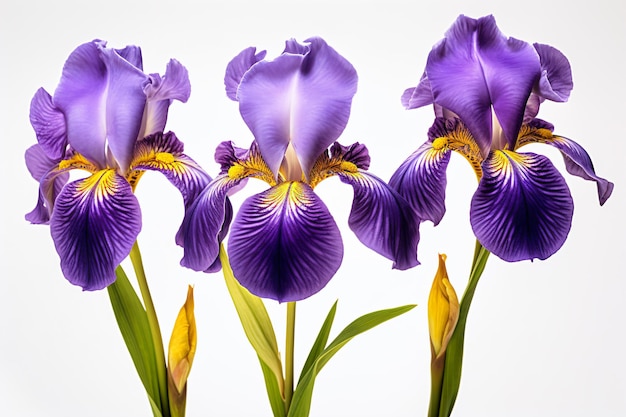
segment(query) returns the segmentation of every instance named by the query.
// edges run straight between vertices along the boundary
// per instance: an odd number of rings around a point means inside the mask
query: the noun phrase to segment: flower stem
[[[160,397],[161,399],[161,409],[165,416],[169,416],[169,403],[168,399],[166,366],[164,350],[160,328],[154,305],[148,285],[138,244],[139,243],[135,242],[130,253],[130,257],[140,289],[150,328],[157,362],[156,366],[158,375]]]
[[[286,334],[285,365],[285,410],[287,415],[290,407],[294,389],[294,351],[295,331],[296,309],[296,302],[287,302]]]

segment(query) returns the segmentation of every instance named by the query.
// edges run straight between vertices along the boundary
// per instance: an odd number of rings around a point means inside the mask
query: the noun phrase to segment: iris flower
[[[475,20],[461,15],[439,43],[434,46],[428,57],[425,71],[417,87],[406,90],[402,97],[402,103],[408,110],[433,103],[436,119],[428,133],[428,140],[403,163],[391,178],[390,185],[410,201],[421,219],[438,224],[445,212],[446,170],[452,150],[458,152],[470,162],[480,182],[471,202],[470,219],[475,236],[486,249],[507,261],[545,259],[553,254],[562,246],[570,229],[573,211],[573,201],[565,180],[547,157],[530,152],[522,153],[519,149],[531,143],[543,143],[558,149],[563,155],[567,171],[571,174],[596,182],[600,205],[604,204],[611,194],[614,184],[596,175],[590,158],[585,150],[573,140],[553,134],[553,125],[535,117],[543,100],[566,101],[573,86],[569,62],[561,52],[549,46],[505,37],[498,28],[492,15]]]
[[[190,158],[183,154],[183,145],[172,132],[163,133],[169,106],[174,99],[185,102],[190,95],[190,85],[186,69],[177,60],[170,60],[164,76],[143,73],[140,47],[132,46],[119,50],[107,48],[105,42],[97,40],[81,45],[72,52],[64,66],[60,82],[53,96],[40,87],[31,102],[30,119],[39,143],[26,150],[26,164],[33,177],[40,182],[39,199],[36,208],[25,217],[32,223],[49,224],[64,275],[70,282],[87,290],[103,289],[115,280],[115,268],[128,255],[141,227],[141,211],[133,191],[145,170],[159,170],[181,191],[186,201],[192,200],[196,189],[202,189],[210,179]],[[69,170],[85,170],[88,176],[70,182]]]
[[[248,150],[236,147],[230,142],[223,142],[216,150],[216,160],[221,166],[221,172],[207,187],[188,210],[181,230],[184,249],[183,265],[198,271],[214,271],[221,241],[227,233],[231,212],[227,196],[240,189],[250,177],[267,182],[270,188],[247,199],[239,209],[230,233],[228,247],[232,269],[239,282],[255,295],[284,302],[304,299],[321,290],[338,270],[343,257],[343,245],[339,230],[326,205],[314,191],[315,186],[325,179],[334,176],[353,187],[354,199],[348,224],[362,243],[394,262],[394,268],[405,269],[418,265],[416,251],[418,238],[414,215],[407,202],[381,180],[367,172],[370,160],[366,147],[359,143],[344,147],[335,141],[347,125],[352,100],[357,88],[357,74],[352,65],[320,38],[309,38],[304,45],[289,39],[282,54],[272,61],[264,60],[265,51],[257,53],[254,46],[243,51],[227,65],[225,84],[228,97],[238,102],[241,115],[254,135],[254,141]]]

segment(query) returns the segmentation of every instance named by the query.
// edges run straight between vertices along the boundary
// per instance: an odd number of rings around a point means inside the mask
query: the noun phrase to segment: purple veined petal
[[[346,161],[351,163],[361,170],[368,170],[370,165],[371,159],[368,149],[364,144],[356,143],[348,146],[344,146],[337,142],[335,142],[330,149],[330,159]]]
[[[137,142],[134,153],[134,157],[130,170],[147,170],[158,171],[165,175],[172,184],[178,188],[183,197],[186,208],[190,205],[192,201],[210,182],[211,178],[193,159],[183,153],[183,144],[173,132],[162,133],[158,132]]]
[[[402,105],[407,109],[413,109],[428,105],[433,103],[433,95],[431,86],[427,75],[425,72],[421,78],[417,86],[417,87],[406,89],[402,96],[401,101]]]
[[[106,49],[103,45],[99,45],[100,56],[106,66],[107,74],[106,109],[106,119],[107,143],[122,172],[127,170],[132,159],[135,143],[139,135],[146,103],[146,96],[143,89],[148,81],[148,76],[120,56],[115,50]]]
[[[523,120],[523,124],[526,124],[530,122],[535,118],[539,111],[540,106],[542,101],[542,98],[536,94],[532,93],[531,94],[526,104]]]
[[[292,109],[291,139],[304,173],[307,178],[310,170],[318,157],[341,135],[348,121],[353,97],[357,90],[358,77],[355,69],[349,62],[326,43],[323,39],[315,37],[306,40],[310,45],[310,51],[303,59],[295,88]]]
[[[85,290],[99,290],[115,282],[115,269],[128,255],[135,240],[141,229],[141,214],[139,204],[127,181],[113,170],[108,169],[100,171],[85,179],[75,181],[67,184],[57,199],[50,223],[51,234],[61,261],[61,266],[64,276],[73,284],[81,287]]]
[[[408,201],[421,220],[430,220],[437,226],[445,214],[445,192],[447,183],[446,172],[451,153],[448,149],[434,149],[432,141],[427,141],[402,163],[392,176],[389,182],[390,187],[392,188]]]
[[[283,53],[285,53],[303,55],[307,54],[310,50],[310,46],[308,45],[304,45],[299,43],[294,39],[293,38],[288,40],[285,43],[285,47]]]
[[[285,182],[264,192],[248,198],[241,207],[233,224],[229,240],[228,250],[234,275],[244,287],[257,296],[274,299],[281,302],[302,300],[320,291],[332,278],[340,266],[343,255],[343,246],[339,230],[325,205],[307,184],[300,182]]]
[[[260,51],[258,54],[255,47],[250,47],[245,49],[232,59],[227,66],[224,82],[227,96],[234,101],[238,101],[237,92],[239,85],[244,74],[256,63],[264,59],[267,51]]]
[[[571,69],[569,62],[565,56],[557,49],[547,45],[535,43],[534,47],[539,56],[541,65],[541,76],[536,93],[546,99],[558,102],[564,102],[568,100],[570,93],[573,88],[573,83]]]
[[[58,160],[54,160],[49,157],[40,145],[33,145],[25,152],[25,159],[27,167],[33,178],[40,182],[37,205],[30,213],[26,214],[25,219],[34,224],[48,224],[53,209],[55,200],[70,177],[67,172],[58,170]]]
[[[261,61],[252,66],[242,78],[237,95],[241,115],[255,137],[265,161],[276,177],[292,135],[292,129],[291,125],[292,117],[292,101],[295,94],[293,90],[297,73],[300,68],[303,58],[302,56],[284,54],[272,61]]]
[[[420,264],[417,258],[417,247],[419,240],[419,228],[420,220],[405,199],[380,179],[370,174],[361,171],[354,173],[346,172],[338,174],[342,182],[352,185],[354,192],[354,198],[349,219],[349,226],[364,245],[392,261],[394,269],[406,270]]]
[[[53,104],[63,112],[65,116],[68,143],[77,151],[101,167],[106,167],[105,147],[107,134],[106,107],[107,82],[107,69],[98,52],[98,45],[103,44],[100,40],[80,45],[71,54],[64,65],[61,80],[53,96]]]
[[[596,175],[593,164],[590,157],[583,147],[574,141],[565,137],[553,135],[551,139],[543,142],[555,147],[562,153],[567,171],[571,174],[582,178],[586,180],[595,181],[597,185],[598,196],[600,205],[603,205],[611,195],[614,187],[613,183]]]
[[[184,219],[176,238],[177,243],[184,248],[184,254],[181,262],[182,266],[198,271],[205,271],[209,272],[214,270],[216,260],[219,256],[219,247],[228,230],[229,223],[232,217],[232,207],[226,196],[230,189],[238,185],[241,180],[232,180],[226,175],[220,175],[213,180],[192,202],[186,210]]]
[[[492,103],[494,112],[501,126],[510,148],[515,145],[526,107],[530,94],[541,73],[540,61],[533,46],[523,41],[512,38],[506,38],[497,27],[493,16],[488,16],[478,20],[477,45],[478,53],[485,79]]]
[[[115,51],[118,54],[132,65],[143,72],[143,63],[141,50],[140,46],[130,45],[122,49],[115,49]]]
[[[236,147],[232,141],[222,141],[217,147],[215,153],[215,160],[221,167],[220,174],[226,174],[231,167],[239,161],[248,159],[251,152],[260,152],[258,149],[258,145],[254,141],[250,149]]]
[[[54,106],[51,96],[41,87],[36,93],[31,101],[30,110],[30,121],[35,131],[39,145],[52,159],[61,159],[64,155],[67,146],[66,125],[65,118],[62,112]]]
[[[470,221],[475,234],[480,243],[488,250],[504,260],[509,262],[547,258],[556,252],[564,243],[570,230],[573,212],[573,203],[570,192],[564,179],[547,157],[530,153],[521,154],[510,151],[494,151],[483,165],[483,176],[471,202]]]

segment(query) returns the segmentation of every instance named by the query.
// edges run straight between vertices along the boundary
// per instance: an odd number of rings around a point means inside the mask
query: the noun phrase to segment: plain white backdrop
[[[4,155],[0,261],[0,408],[2,416],[151,416],[148,402],[118,330],[106,292],[85,293],[64,280],[47,226],[28,225],[23,216],[35,206],[38,186],[25,169],[23,153],[36,139],[28,120],[30,98],[41,85],[53,93],[65,59],[77,45],[100,37],[112,46],[141,45],[146,72],[162,72],[172,56],[188,67],[192,85],[190,102],[171,105],[168,126],[186,143],[186,152],[213,174],[219,169],[212,158],[216,144],[225,139],[247,147],[252,137],[223,88],[223,72],[229,60],[248,45],[268,50],[268,58],[281,53],[285,39],[320,35],[356,67],[360,86],[353,103],[351,118],[340,142],[365,142],[372,155],[371,171],[387,181],[397,166],[424,140],[433,117],[430,107],[406,112],[398,100],[404,89],[417,84],[429,52],[460,13],[476,18],[491,13],[505,35],[558,47],[571,61],[575,86],[568,104],[544,103],[539,116],[555,124],[557,133],[578,140],[591,155],[598,174],[616,182],[614,194],[603,208],[598,205],[595,184],[564,174],[575,199],[573,226],[564,247],[548,260],[510,264],[491,256],[477,290],[467,327],[464,373],[455,416],[622,416],[626,414],[625,267],[626,256],[624,124],[626,12],[624,4],[600,0],[573,7],[571,2],[543,0],[516,2],[460,1],[433,2],[365,1],[211,2],[109,1],[21,1],[0,5],[0,122]],[[334,335],[357,316],[379,309],[417,302],[419,307],[351,341],[317,377],[311,417],[360,416],[426,416],[429,394],[429,347],[426,319],[427,295],[436,269],[438,252],[447,253],[450,278],[460,296],[468,275],[474,240],[469,223],[469,202],[476,185],[474,175],[462,157],[453,157],[448,173],[447,214],[438,228],[423,224],[419,255],[422,265],[408,271],[391,271],[391,263],[363,247],[347,227],[352,189],[333,178],[316,189],[328,205],[342,231],[346,252],[341,270],[322,292],[298,304],[296,369],[301,366],[323,318],[334,301],[339,300]],[[259,364],[242,331],[221,275],[194,272],[178,266],[183,251],[173,243],[182,215],[182,198],[160,174],[148,173],[137,188],[144,220],[139,242],[166,342],[189,283],[195,286],[198,348],[188,387],[188,416],[271,416]],[[282,347],[284,335],[284,306],[267,302]],[[531,150],[547,155],[565,172],[560,154],[545,145]],[[233,198],[234,205],[263,187],[253,183]]]

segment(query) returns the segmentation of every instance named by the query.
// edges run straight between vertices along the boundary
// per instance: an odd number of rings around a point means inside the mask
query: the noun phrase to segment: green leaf
[[[476,287],[486,265],[490,252],[477,242],[469,281],[460,303],[459,318],[453,334],[447,347],[445,360],[441,398],[439,412],[439,417],[450,417],[456,400],[460,385],[462,369],[465,330],[468,314]]]
[[[154,347],[152,341],[152,336],[146,313],[138,297],[121,266],[116,268],[116,281],[107,288],[112,307],[119,328],[139,376],[148,395],[153,412],[155,417],[162,417],[163,413],[158,405],[161,404],[159,392],[158,377]]]
[[[309,414],[313,390],[316,377],[321,370],[336,353],[346,344],[356,336],[384,322],[400,315],[413,309],[415,305],[404,306],[373,312],[360,317],[355,320],[346,327],[324,350],[315,360],[307,372],[302,376],[294,393],[293,399],[288,413],[288,417],[307,417]]]
[[[282,365],[275,334],[271,321],[262,300],[240,285],[234,276],[228,260],[226,252],[222,245],[220,248],[220,259],[227,287],[240,319],[244,331],[249,341],[262,362],[269,368],[275,377],[281,394],[281,398],[284,397],[284,381],[282,371]]]
[[[337,305],[336,301],[331,308],[312,347],[300,375],[300,380],[310,369],[314,364],[316,360],[325,349],[335,316]]]
[[[267,392],[270,403],[274,417],[285,417],[285,403],[277,380],[275,375],[271,369],[266,365],[264,361],[259,358],[264,377]]]

